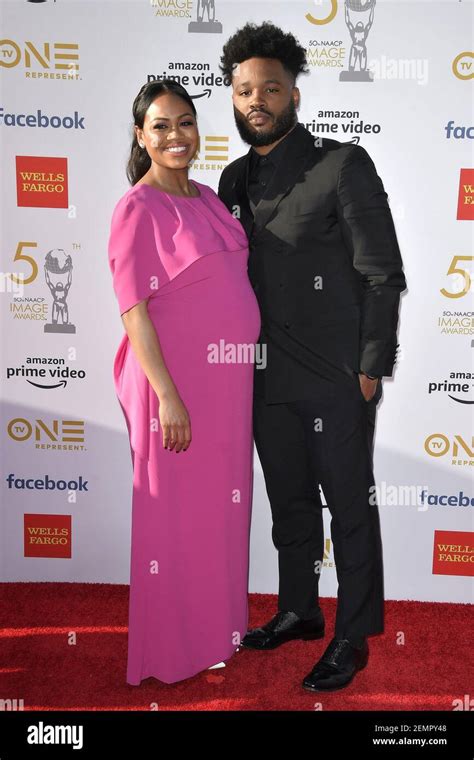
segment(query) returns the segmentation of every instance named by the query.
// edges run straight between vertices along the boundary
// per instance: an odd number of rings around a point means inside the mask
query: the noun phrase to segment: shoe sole
[[[368,665],[368,659],[361,667],[357,669],[351,677],[345,684],[335,687],[329,689],[325,688],[320,688],[308,686],[303,684],[304,689],[311,692],[326,693],[337,691],[345,688],[350,685],[353,680],[358,672],[362,671]]]
[[[313,633],[309,633],[298,636],[292,636],[279,641],[280,642],[263,647],[256,646],[245,644],[242,641],[241,643],[242,648],[251,649],[258,651],[266,651],[275,649],[282,645],[291,641],[298,640],[315,640],[319,639],[324,638],[325,634],[325,630],[321,632]]]

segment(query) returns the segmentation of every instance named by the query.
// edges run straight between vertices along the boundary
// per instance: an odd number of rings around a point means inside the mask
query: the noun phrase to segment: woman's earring
[[[141,141],[138,142],[138,143],[140,147],[140,148],[144,148],[145,146],[145,144]]]

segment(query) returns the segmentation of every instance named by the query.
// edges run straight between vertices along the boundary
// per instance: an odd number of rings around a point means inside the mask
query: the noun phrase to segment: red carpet
[[[0,583],[1,605],[0,652],[1,698],[24,699],[24,710],[150,710],[153,702],[161,710],[285,710],[308,711],[316,709],[333,710],[453,710],[453,701],[472,693],[472,650],[467,639],[472,614],[471,605],[388,601],[386,605],[386,626],[384,635],[369,638],[371,654],[368,667],[344,690],[325,695],[313,694],[302,689],[300,683],[331,639],[335,612],[335,599],[322,599],[321,604],[326,617],[327,633],[324,641],[291,642],[271,652],[261,653],[240,649],[223,669],[207,671],[176,685],[166,685],[150,677],[138,687],[125,684],[127,637],[128,586],[106,584],[49,583]],[[250,598],[251,626],[267,621],[276,611],[276,596],[252,594]],[[402,634],[405,645],[396,644]],[[70,643],[75,632],[76,644]]]

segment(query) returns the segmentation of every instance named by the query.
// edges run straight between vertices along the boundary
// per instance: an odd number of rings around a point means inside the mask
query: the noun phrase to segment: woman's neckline
[[[200,189],[197,185],[192,179],[188,181],[193,184],[196,189],[199,190],[199,195],[195,196],[190,196],[180,195],[169,193],[154,186],[147,183],[141,182],[135,183],[134,187],[147,187],[159,193],[164,194],[172,198],[182,198],[188,200],[197,200],[202,198],[202,193]]]

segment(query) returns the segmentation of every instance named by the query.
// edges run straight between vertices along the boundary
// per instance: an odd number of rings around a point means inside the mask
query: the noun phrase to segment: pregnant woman
[[[128,428],[133,466],[133,485],[127,683],[134,685],[151,676],[167,683],[181,681],[232,657],[247,629],[248,550],[253,475],[252,404],[253,378],[253,351],[260,332],[260,313],[247,273],[248,246],[245,231],[209,186],[188,179],[188,165],[197,151],[199,137],[194,103],[184,88],[171,79],[144,84],[133,103],[134,135],[126,174],[132,186],[117,202],[112,215],[108,252],[114,287],[125,332],[114,361],[114,385]]]

